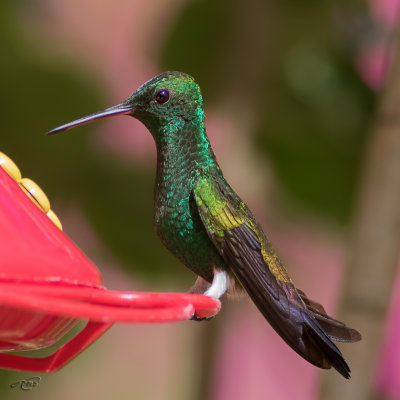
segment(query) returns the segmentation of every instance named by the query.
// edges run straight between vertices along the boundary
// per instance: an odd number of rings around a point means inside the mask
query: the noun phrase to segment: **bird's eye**
[[[166,103],[169,99],[170,98],[170,94],[168,90],[164,89],[161,89],[156,95],[155,99],[158,104],[162,104]]]

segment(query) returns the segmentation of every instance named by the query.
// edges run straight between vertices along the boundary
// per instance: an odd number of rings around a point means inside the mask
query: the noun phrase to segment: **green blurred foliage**
[[[95,230],[107,246],[120,260],[124,266],[133,272],[159,278],[168,275],[175,277],[182,276],[182,268],[156,238],[153,228],[153,188],[154,172],[125,165],[108,154],[99,153],[91,146],[88,134],[95,126],[89,125],[67,134],[47,137],[45,131],[72,119],[108,106],[99,84],[72,65],[51,63],[39,52],[40,46],[34,49],[25,42],[18,23],[18,9],[26,3],[7,1],[0,3],[0,51],[3,56],[0,65],[0,86],[2,90],[0,101],[2,128],[2,138],[1,149],[17,163],[24,175],[33,179],[44,189],[50,198],[65,206],[79,204],[86,212]],[[57,213],[57,202],[53,202],[53,208]]]
[[[230,43],[232,31],[235,27],[231,23],[234,16],[233,7],[237,6],[235,1],[225,0],[216,1],[212,0],[197,1],[195,0],[182,9],[177,19],[168,32],[160,56],[161,70],[174,70],[183,71],[195,77],[201,87],[203,95],[207,102],[212,101],[220,91],[223,78],[227,68],[225,61],[226,50]]]
[[[351,215],[364,149],[364,145],[374,106],[374,94],[364,84],[346,60],[317,46],[302,45],[288,50],[281,70],[277,72],[283,85],[271,85],[269,89],[271,97],[266,104],[268,110],[260,121],[258,143],[272,161],[276,175],[286,197],[319,215],[332,219],[341,224],[348,222]]]
[[[251,0],[244,6],[250,8],[257,24],[260,10],[267,11],[265,15],[265,34],[261,38],[257,29],[249,25],[237,23],[237,10],[244,7],[241,1],[225,1],[200,0],[189,3],[184,9],[167,37],[161,57],[162,69],[181,69],[194,74],[202,86],[206,104],[214,99],[216,94],[227,89],[227,84],[241,88],[244,84],[234,80],[228,83],[222,77],[233,68],[242,69],[232,77],[239,77],[250,85],[254,79],[253,70],[240,61],[241,54],[227,57],[226,43],[239,35],[229,34],[240,29],[240,36],[249,43],[256,40],[266,56],[246,61],[264,63],[257,78],[259,90],[251,92],[257,99],[254,110],[257,129],[256,146],[271,161],[282,195],[279,200],[340,224],[346,224],[350,218],[356,192],[364,145],[375,103],[375,94],[362,82],[353,65],[355,54],[349,50],[349,43],[353,38],[346,37],[334,17],[336,7],[340,6],[341,14],[365,13],[358,1],[347,2],[315,1],[284,1],[271,4],[266,8],[261,7],[262,0]],[[247,106],[246,92],[236,92],[235,101]],[[238,60],[236,64],[226,63],[225,59]]]

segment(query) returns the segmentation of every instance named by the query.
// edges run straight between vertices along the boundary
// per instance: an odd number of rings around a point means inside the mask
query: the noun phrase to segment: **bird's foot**
[[[193,314],[193,316],[189,319],[191,320],[199,322],[204,321],[208,321],[212,319],[214,317],[199,317],[195,314]]]
[[[212,283],[210,284],[204,279],[200,277],[197,278],[195,285],[191,288],[190,293],[203,293],[204,295],[218,299],[224,295],[229,285],[229,281],[228,272],[214,268],[214,277]],[[196,321],[209,321],[214,317],[199,317],[194,313],[190,319]]]

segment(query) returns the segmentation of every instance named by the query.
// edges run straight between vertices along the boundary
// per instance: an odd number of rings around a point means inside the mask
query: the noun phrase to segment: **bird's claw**
[[[193,316],[189,319],[191,320],[200,322],[201,321],[208,321],[212,319],[214,317],[199,317],[195,314],[193,314]]]

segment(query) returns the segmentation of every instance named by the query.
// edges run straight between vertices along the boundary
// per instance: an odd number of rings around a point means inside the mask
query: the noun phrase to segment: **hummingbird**
[[[361,339],[360,333],[328,315],[322,305],[308,298],[304,292],[296,288],[271,244],[250,210],[225,179],[216,158],[206,133],[202,94],[199,86],[191,76],[181,72],[169,71],[156,76],[142,85],[124,102],[53,129],[47,134],[54,134],[95,120],[118,115],[129,115],[141,121],[154,137],[157,153],[157,163],[154,193],[154,225],[156,233],[162,242],[181,262],[198,275],[197,279],[191,291],[220,299],[226,293],[245,291],[268,322],[289,346],[308,362],[322,369],[334,368],[346,378],[350,378],[350,370],[340,351],[333,341],[346,342],[355,342]]]

